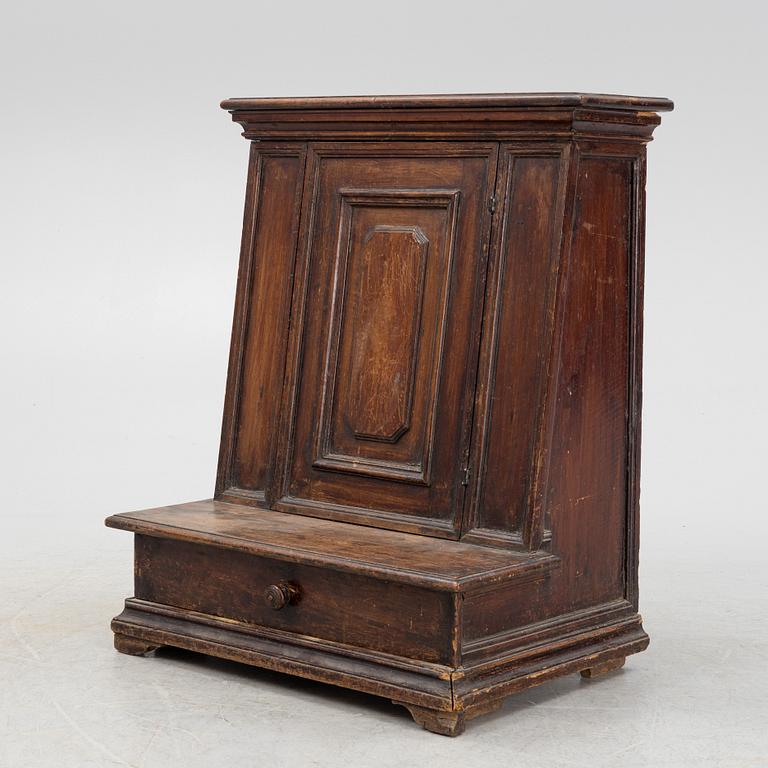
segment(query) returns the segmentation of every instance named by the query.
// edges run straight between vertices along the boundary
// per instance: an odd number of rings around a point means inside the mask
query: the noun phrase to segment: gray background
[[[298,3],[90,2],[5,4],[0,12],[0,261],[0,377],[2,502],[0,544],[0,766],[104,766],[305,765],[423,765],[437,759],[472,765],[504,761],[521,766],[747,766],[768,765],[766,693],[767,603],[765,464],[766,289],[765,206],[765,18],[757,3],[665,3]],[[181,653],[141,661],[113,653],[107,624],[131,590],[131,537],[100,527],[106,514],[211,496],[214,482],[244,192],[247,144],[217,103],[226,96],[575,90],[666,96],[676,101],[649,148],[641,578],[641,605],[653,645],[614,677],[595,684],[569,678],[513,698],[499,714],[474,723],[459,741],[427,735],[387,702]]]

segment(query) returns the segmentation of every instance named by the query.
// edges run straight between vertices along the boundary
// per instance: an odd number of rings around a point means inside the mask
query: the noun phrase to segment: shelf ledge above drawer
[[[237,550],[287,561],[307,564],[435,589],[459,592],[477,591],[512,581],[541,577],[559,563],[559,558],[547,552],[518,552],[284,513],[213,500],[204,500],[110,516],[106,521],[107,526],[149,536],[193,542]]]

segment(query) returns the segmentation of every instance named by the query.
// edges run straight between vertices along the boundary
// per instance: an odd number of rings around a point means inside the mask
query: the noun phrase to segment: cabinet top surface
[[[633,111],[669,111],[673,109],[673,102],[667,98],[589,93],[563,92],[544,93],[512,93],[358,96],[233,98],[222,101],[221,108],[228,110],[347,110],[390,109],[429,109],[433,108],[500,109],[585,108]]]

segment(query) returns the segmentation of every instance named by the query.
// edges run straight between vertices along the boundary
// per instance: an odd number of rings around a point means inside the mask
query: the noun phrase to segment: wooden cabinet
[[[637,613],[637,541],[645,147],[669,100],[581,94],[311,99],[237,99],[224,102],[251,145],[242,246],[217,485],[214,500],[113,516],[107,525],[136,532],[136,593],[113,624],[118,649],[138,654],[160,645],[176,645],[383,695],[409,707],[416,720],[434,732],[458,734],[467,719],[496,707],[508,694],[560,674],[605,672],[648,643]]]

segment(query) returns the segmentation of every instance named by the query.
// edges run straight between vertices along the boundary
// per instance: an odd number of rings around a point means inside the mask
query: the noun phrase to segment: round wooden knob
[[[264,594],[266,602],[275,610],[281,609],[295,601],[298,596],[298,588],[287,582],[282,581],[277,584],[269,585],[266,589]]]

